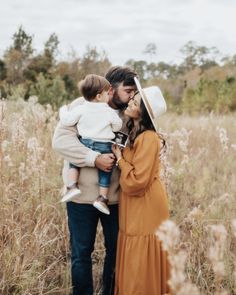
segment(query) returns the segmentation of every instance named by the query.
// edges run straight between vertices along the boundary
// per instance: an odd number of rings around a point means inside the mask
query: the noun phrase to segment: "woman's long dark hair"
[[[139,135],[145,131],[147,130],[151,130],[155,131],[155,129],[149,115],[142,99],[141,98],[140,107],[141,113],[140,115],[141,119],[137,126],[134,125],[134,123],[133,119],[129,119],[128,123],[127,121],[127,126],[129,134],[129,146],[132,148],[134,144],[134,142],[138,135]],[[166,148],[165,139],[164,139],[162,134],[158,133],[160,139],[162,143],[162,148]]]

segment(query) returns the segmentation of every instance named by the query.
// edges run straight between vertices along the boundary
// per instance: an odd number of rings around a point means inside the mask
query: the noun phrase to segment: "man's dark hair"
[[[137,76],[137,73],[130,68],[128,67],[114,66],[110,68],[106,74],[105,77],[115,89],[119,84],[123,82],[123,85],[126,86],[131,86],[135,85],[134,78],[135,77]]]

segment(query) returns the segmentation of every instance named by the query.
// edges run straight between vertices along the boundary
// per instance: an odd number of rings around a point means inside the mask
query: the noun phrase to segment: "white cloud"
[[[107,51],[109,57],[113,63],[123,63],[130,58],[139,59],[147,58],[143,53],[145,46],[151,42],[155,42],[157,46],[157,60],[174,61],[179,61],[180,57],[179,49],[190,40],[196,41],[198,45],[215,46],[225,54],[235,54],[236,42],[235,38],[236,24],[234,13],[236,6],[236,2],[229,0],[222,2],[218,0],[168,0],[164,1],[158,0],[147,0],[143,1],[131,0],[66,0],[42,0],[35,2],[28,0],[8,0],[1,4],[0,33],[0,52],[2,53],[11,42],[11,37],[21,24],[29,34],[34,35],[34,46],[40,50],[51,33],[55,32],[58,36],[61,43],[60,48],[64,54],[72,47],[82,55],[87,44]]]

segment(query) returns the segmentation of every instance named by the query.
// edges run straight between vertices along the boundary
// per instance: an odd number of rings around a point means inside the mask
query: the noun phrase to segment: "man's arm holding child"
[[[84,146],[79,140],[77,136],[77,130],[75,126],[68,127],[64,126],[59,122],[55,130],[52,141],[52,148],[56,151],[66,160],[80,167],[96,167],[102,170],[107,171],[111,169],[114,162],[114,154],[103,154],[103,155]],[[84,100],[83,98],[79,98],[74,101],[70,104],[70,109],[72,109],[80,104],[83,104]]]
[[[63,126],[72,126],[76,125],[79,121],[81,116],[81,112],[83,107],[83,105],[80,105],[75,107],[71,110],[70,111],[67,105],[65,105],[61,107],[59,111],[59,115],[60,121]]]

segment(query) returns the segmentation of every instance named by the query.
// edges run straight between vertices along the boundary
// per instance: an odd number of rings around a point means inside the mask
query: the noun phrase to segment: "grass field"
[[[192,117],[184,115],[167,114],[160,119],[159,125],[166,137],[167,149],[163,157],[163,171],[162,175],[167,187],[170,205],[171,219],[177,226],[173,224],[165,232],[170,240],[171,257],[178,257],[172,260],[173,270],[171,281],[175,289],[175,294],[194,294],[182,289],[180,285],[190,286],[190,282],[195,285],[196,294],[236,294],[236,136],[236,125],[235,114],[224,116],[209,115]],[[59,192],[62,185],[61,176],[62,160],[51,150],[51,139],[57,120],[57,115],[49,106],[41,107],[33,96],[29,101],[5,102],[0,100],[0,232],[0,295],[21,294],[55,294],[68,295],[70,291],[70,252],[65,207],[59,203]],[[93,257],[95,294],[99,294],[104,252],[101,229],[99,228]],[[178,231],[175,242],[173,236],[173,228]]]

